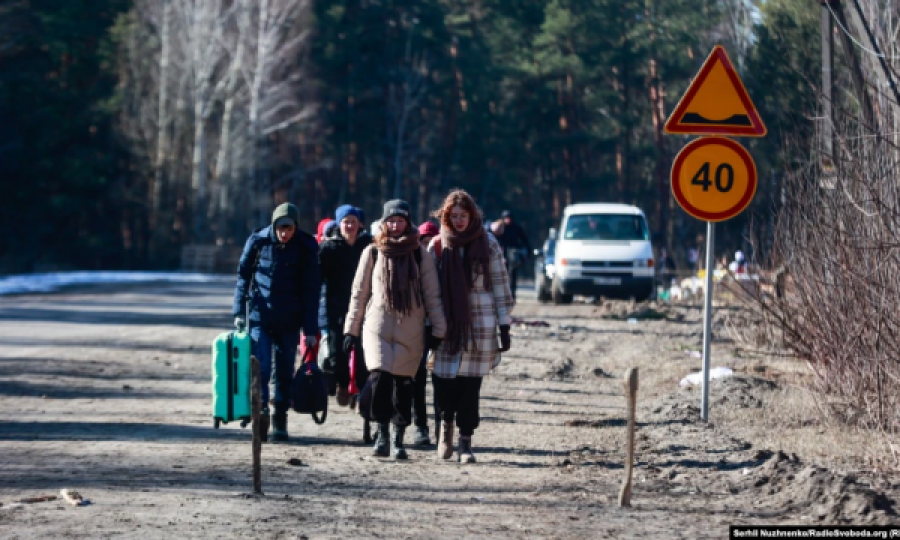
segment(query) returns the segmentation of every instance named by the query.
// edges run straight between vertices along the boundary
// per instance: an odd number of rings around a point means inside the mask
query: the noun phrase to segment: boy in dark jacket
[[[503,249],[507,264],[507,271],[510,282],[510,288],[513,299],[515,302],[517,285],[518,268],[522,262],[530,256],[531,252],[531,247],[527,236],[524,230],[519,224],[515,222],[512,213],[508,210],[504,210],[501,215],[501,219],[503,224],[502,230],[496,238]]]
[[[336,386],[335,391],[338,405],[347,406],[350,402],[348,387],[350,382],[349,355],[343,351],[344,334],[343,329],[350,302],[353,281],[362,252],[372,241],[371,235],[361,227],[361,217],[360,210],[350,205],[341,205],[335,212],[335,220],[338,224],[337,231],[320,245],[319,260],[324,289],[324,301],[321,306],[320,320],[324,320],[326,324],[328,345],[327,349],[328,353],[323,370]],[[357,371],[357,387],[362,388],[368,375],[361,357],[358,366],[362,368]],[[355,354],[362,355],[361,348]]]
[[[261,418],[263,435],[267,431],[269,423],[269,382],[272,371],[273,347],[275,364],[275,388],[272,438],[276,441],[288,441],[287,422],[291,384],[300,332],[302,327],[308,347],[314,346],[318,330],[317,311],[319,300],[320,277],[317,256],[318,247],[314,237],[298,229],[299,211],[293,204],[285,203],[274,209],[271,225],[258,230],[251,234],[246,243],[239,263],[233,308],[236,329],[243,330],[247,323],[244,317],[245,306],[249,305],[249,329],[252,342],[252,352],[260,362],[260,378],[263,407]]]

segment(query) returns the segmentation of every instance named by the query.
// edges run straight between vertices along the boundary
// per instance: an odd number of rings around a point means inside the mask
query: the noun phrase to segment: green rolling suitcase
[[[247,333],[228,332],[217,335],[212,345],[212,393],[214,428],[218,429],[220,424],[239,419],[243,421],[241,426],[245,428],[251,419],[250,387],[251,377],[251,339]]]

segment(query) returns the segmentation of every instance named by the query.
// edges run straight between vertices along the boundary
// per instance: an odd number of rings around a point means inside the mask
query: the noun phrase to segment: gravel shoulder
[[[307,417],[289,416],[290,443],[263,445],[263,497],[251,496],[250,433],[234,424],[213,430],[209,402],[210,341],[230,324],[231,280],[204,284],[144,284],[0,298],[0,538],[182,538],[244,537],[255,538],[552,538],[727,537],[728,524],[851,524],[900,522],[900,478],[882,464],[877,437],[822,423],[815,418],[813,401],[797,383],[804,369],[793,362],[744,354],[720,331],[714,346],[714,364],[735,368],[736,377],[711,385],[711,424],[699,423],[699,390],[678,388],[678,380],[701,365],[689,352],[699,349],[701,330],[699,307],[661,307],[659,317],[626,321],[634,308],[625,304],[545,306],[523,297],[515,310],[514,347],[484,384],[480,427],[474,439],[478,465],[435,461],[434,450],[411,450],[409,463],[370,457],[357,413],[332,403],[327,423],[318,427]],[[624,471],[625,415],[622,376],[627,368],[639,367],[637,459],[632,509],[620,509],[615,503]],[[61,488],[74,488],[92,504],[72,508],[59,500],[17,505],[21,498],[58,494]]]

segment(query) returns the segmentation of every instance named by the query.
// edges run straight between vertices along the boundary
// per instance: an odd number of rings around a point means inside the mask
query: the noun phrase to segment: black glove
[[[501,346],[498,352],[506,352],[511,349],[510,325],[502,325],[499,327],[500,333],[500,340]]]
[[[444,338],[435,337],[431,331],[429,331],[426,337],[426,350],[437,350],[440,346]]]
[[[359,337],[346,334],[344,338],[343,345],[343,352],[349,355],[354,348],[360,346],[361,342]]]

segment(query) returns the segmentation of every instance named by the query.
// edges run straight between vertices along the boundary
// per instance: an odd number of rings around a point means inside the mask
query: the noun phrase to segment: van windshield
[[[644,218],[638,215],[600,214],[579,214],[569,216],[565,224],[564,233],[564,238],[568,240],[595,240],[618,241],[635,241],[648,240],[648,230]]]

